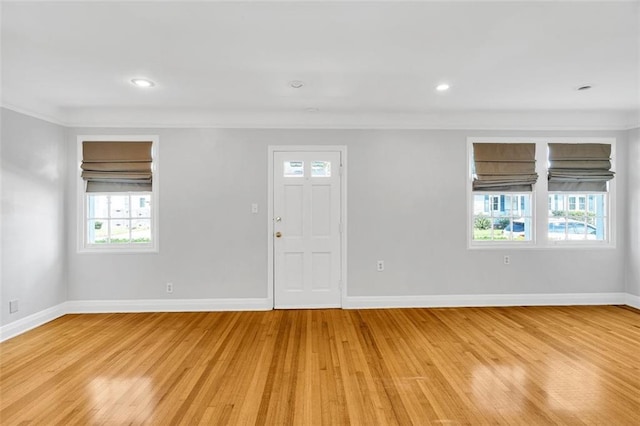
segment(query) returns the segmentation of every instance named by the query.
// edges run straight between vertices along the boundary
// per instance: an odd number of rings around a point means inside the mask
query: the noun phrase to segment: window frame
[[[76,164],[77,208],[77,253],[115,253],[120,254],[159,253],[159,208],[160,204],[159,193],[160,180],[159,161],[159,135],[78,135],[76,148],[77,160]],[[88,197],[85,191],[85,181],[81,178],[82,148],[82,142],[129,142],[152,141],[152,165],[153,181],[151,195],[151,244],[134,243],[104,244],[87,244]],[[123,193],[102,192],[93,194],[117,195],[130,194],[140,194],[140,190]]]
[[[568,240],[557,241],[548,239],[549,211],[549,195],[557,192],[548,191],[548,143],[603,143],[611,145],[611,170],[616,172],[616,137],[571,137],[567,138],[557,137],[467,137],[467,209],[466,215],[467,249],[559,249],[563,248],[580,249],[616,248],[616,181],[619,177],[614,178],[608,182],[605,207],[606,211],[605,240],[586,240],[582,241]],[[473,191],[472,187],[473,177],[473,143],[536,143],[536,171],[539,177],[531,192],[532,214],[532,236],[530,241],[493,241],[487,240],[479,241],[473,239],[474,219],[474,195],[490,194],[486,191]],[[492,195],[500,195],[497,191]],[[590,200],[585,199],[587,205]],[[504,195],[510,194],[506,191]],[[589,192],[594,194],[598,192]]]

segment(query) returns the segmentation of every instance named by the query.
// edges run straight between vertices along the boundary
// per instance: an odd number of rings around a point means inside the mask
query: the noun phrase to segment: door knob
[[[278,231],[278,232],[275,233],[276,238],[280,238],[282,235],[282,233]]]
[[[276,223],[277,222],[281,222],[282,218],[281,220],[281,216],[280,218],[279,216],[275,218]]]

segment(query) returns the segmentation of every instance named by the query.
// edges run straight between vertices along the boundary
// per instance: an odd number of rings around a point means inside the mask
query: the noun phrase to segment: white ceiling
[[[71,126],[178,126],[362,128],[628,128],[640,125],[640,6],[638,1],[539,1],[465,2],[455,1],[299,2],[178,1],[116,2],[2,2],[2,105]],[[134,77],[145,77],[157,82],[153,89],[138,89],[129,83]],[[443,81],[452,85],[448,93],[435,92],[435,86]],[[288,86],[293,79],[306,82],[300,90]],[[590,91],[576,91],[583,84],[593,85]]]

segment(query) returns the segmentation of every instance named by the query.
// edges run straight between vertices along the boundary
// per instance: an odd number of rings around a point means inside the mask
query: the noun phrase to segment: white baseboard
[[[62,316],[68,314],[93,313],[159,312],[185,312],[208,311],[248,311],[269,310],[273,309],[273,303],[267,298],[238,298],[236,299],[189,299],[167,300],[82,300],[68,301],[15,321],[0,327],[0,342],[7,340]]]
[[[511,306],[551,306],[574,305],[612,305],[625,304],[627,300],[627,293],[572,293],[568,294],[513,294],[457,295],[404,296],[348,296],[342,307],[346,309],[392,308],[425,308],[448,307],[488,307]]]
[[[635,295],[628,293],[626,295],[626,299],[625,304],[629,306],[633,307],[637,309],[640,309],[640,296]]]
[[[62,316],[66,314],[66,302],[64,302],[36,313],[12,322],[0,327],[0,342],[4,341],[33,329]]]
[[[254,311],[269,310],[273,309],[273,304],[269,299],[263,298],[236,298],[232,299],[173,299],[169,300],[163,299],[121,300],[73,300],[67,302],[67,313],[116,313],[139,312],[191,312],[214,311]]]
[[[68,301],[15,321],[0,327],[0,342],[4,341],[51,321],[66,314],[97,313],[158,312],[195,312],[218,311],[262,311],[274,309],[272,301],[265,298],[238,298],[236,299],[201,299],[155,300],[151,299],[139,300],[82,300]],[[574,305],[626,305],[640,309],[640,296],[624,293],[578,293],[570,294],[450,295],[414,296],[356,296],[346,297],[343,305],[345,309],[433,307],[480,307],[503,306],[551,306]]]

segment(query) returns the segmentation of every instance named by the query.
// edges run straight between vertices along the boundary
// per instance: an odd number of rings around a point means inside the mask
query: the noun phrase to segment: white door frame
[[[340,218],[342,226],[340,235],[341,251],[340,259],[341,263],[340,274],[340,282],[341,306],[345,305],[347,290],[347,172],[347,147],[335,145],[287,145],[271,146],[268,147],[268,193],[267,197],[268,205],[267,213],[268,229],[267,241],[268,245],[268,269],[267,296],[269,305],[274,309],[274,287],[275,283],[274,274],[274,207],[273,203],[274,195],[274,152],[340,152],[342,165],[340,169],[341,177],[340,190],[341,188],[341,205]]]

